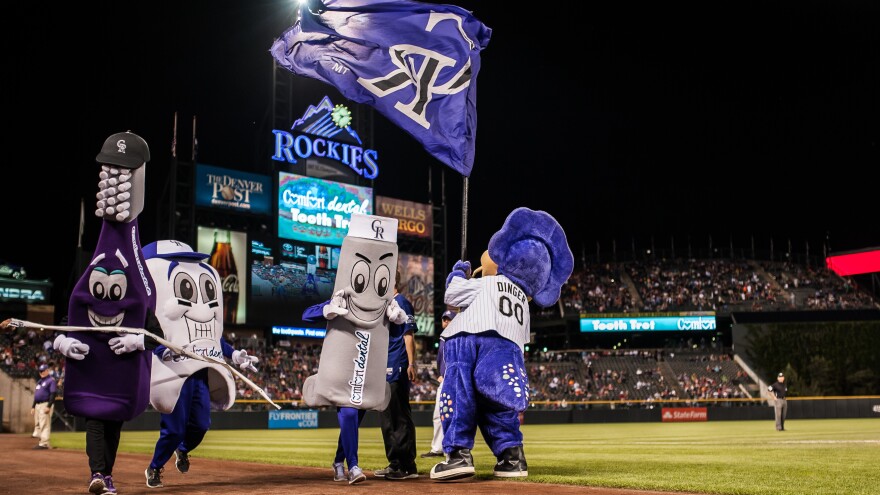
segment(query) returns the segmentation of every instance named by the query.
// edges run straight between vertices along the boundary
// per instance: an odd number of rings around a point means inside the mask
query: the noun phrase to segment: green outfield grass
[[[529,470],[528,482],[692,492],[731,495],[878,495],[880,489],[880,419],[788,420],[785,433],[775,431],[773,421],[729,421],[686,423],[645,423],[522,425]],[[326,467],[329,475],[339,429],[325,428],[306,430],[210,430],[200,447],[191,455],[195,464],[200,457],[305,466]],[[359,454],[361,467],[367,471],[386,466],[380,429],[361,428]],[[123,431],[120,452],[151,454],[159,431],[137,432]],[[474,451],[478,478],[491,478],[495,459],[478,434]],[[84,433],[57,432],[51,435],[55,448],[84,449]],[[418,454],[428,451],[432,430],[428,427],[418,427],[417,432]],[[419,472],[426,475],[437,458],[418,459]]]

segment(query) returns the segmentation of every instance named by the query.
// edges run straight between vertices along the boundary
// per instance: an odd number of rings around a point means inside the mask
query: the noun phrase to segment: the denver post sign
[[[274,137],[274,152],[272,159],[278,161],[285,161],[292,164],[297,163],[299,159],[306,159],[313,157],[336,161],[350,168],[365,179],[375,179],[379,172],[377,161],[378,155],[376,150],[363,148],[361,140],[357,133],[350,127],[351,119],[351,112],[343,105],[334,105],[326,95],[317,106],[310,106],[299,120],[291,126],[291,132],[276,129],[272,130]]]

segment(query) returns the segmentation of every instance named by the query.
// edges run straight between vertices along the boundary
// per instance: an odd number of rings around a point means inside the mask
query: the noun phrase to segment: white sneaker
[[[334,476],[333,480],[334,482],[343,481],[349,480],[345,473],[344,464],[340,462],[341,463],[333,463]]]
[[[366,480],[366,477],[362,471],[358,466],[354,466],[349,469],[348,478],[350,484],[354,484],[362,482]]]

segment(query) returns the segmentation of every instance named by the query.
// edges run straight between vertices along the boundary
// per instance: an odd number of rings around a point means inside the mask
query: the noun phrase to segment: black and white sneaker
[[[414,464],[410,469],[406,469],[400,468],[389,471],[385,474],[385,480],[398,480],[415,479],[419,477],[417,468]]]
[[[470,449],[457,449],[449,453],[446,460],[433,466],[430,472],[430,478],[436,480],[447,481],[465,478],[474,476],[475,470],[472,455]]]
[[[178,471],[183,474],[187,473],[190,467],[190,463],[187,452],[184,452],[178,449],[176,449],[174,453],[176,458],[175,465]]]
[[[528,469],[522,446],[511,447],[504,450],[498,460],[494,468],[494,476],[499,477],[524,477],[528,476]]]
[[[384,468],[377,470],[374,471],[374,476],[378,478],[383,478],[390,472],[397,469],[396,467],[389,465]]]
[[[161,472],[165,469],[163,468],[156,469],[148,467],[145,471],[146,483],[147,487],[151,488],[155,488],[164,487],[161,479]]]

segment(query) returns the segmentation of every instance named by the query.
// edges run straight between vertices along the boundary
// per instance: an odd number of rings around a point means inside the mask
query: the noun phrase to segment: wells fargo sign
[[[431,204],[424,204],[376,195],[375,200],[375,215],[398,219],[398,234],[408,236],[431,239],[433,226],[432,209]]]

